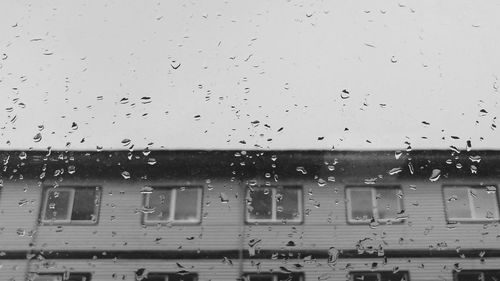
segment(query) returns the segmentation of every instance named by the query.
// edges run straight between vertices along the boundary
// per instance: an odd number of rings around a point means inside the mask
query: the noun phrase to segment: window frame
[[[353,185],[345,186],[346,209],[347,213],[346,219],[349,224],[367,224],[371,222],[372,218],[362,219],[356,219],[352,217],[351,190],[365,190],[369,189],[371,191],[372,209],[372,214],[373,218],[376,222],[383,223],[402,223],[406,220],[404,217],[398,218],[390,218],[380,219],[379,214],[377,200],[377,189],[392,189],[403,192],[401,185],[377,185],[373,186]],[[397,201],[397,205],[398,211],[405,210],[404,205],[404,199],[400,197]]]
[[[63,185],[54,188],[53,186],[45,186],[42,190],[42,199],[43,201],[41,205],[40,216],[39,220],[42,225],[86,225],[84,226],[93,225],[97,225],[99,221],[99,217],[101,205],[102,187],[97,185],[96,186],[88,185]],[[94,210],[95,220],[71,220],[74,204],[76,190],[81,188],[95,189],[94,203]],[[52,191],[71,191],[71,201],[68,205],[68,219],[61,220],[49,219],[45,219],[47,212],[49,193]]]
[[[283,219],[277,219],[277,203],[275,199],[276,195],[276,191],[280,188],[285,189],[289,188],[292,189],[296,189],[298,194],[297,195],[298,200],[297,209],[299,213],[297,219],[291,220],[285,220],[287,224],[294,224],[298,225],[304,223],[304,215],[303,186],[297,185],[276,185],[272,186],[259,186],[253,187],[247,186],[246,190],[245,203],[245,224],[283,224]],[[252,188],[253,189],[264,189],[267,188],[271,190],[271,199],[272,204],[271,209],[271,219],[254,219],[250,218],[250,212],[248,208],[249,204],[247,200],[250,198]]]
[[[447,223],[475,223],[496,222],[500,222],[500,203],[498,190],[498,186],[495,184],[486,184],[482,185],[476,184],[443,184],[441,190],[442,191],[443,205],[445,214],[445,218]],[[476,214],[475,206],[474,201],[471,194],[471,189],[485,189],[489,186],[494,186],[496,189],[495,204],[496,218],[491,219],[483,218],[473,218]],[[469,205],[469,210],[471,214],[471,218],[450,218],[448,209],[447,200],[445,192],[446,187],[451,189],[456,188],[466,188]]]
[[[383,281],[383,275],[393,273],[393,275],[394,275],[393,271],[351,271],[347,274],[349,274],[349,281],[360,281],[353,278],[355,274],[372,275],[376,275],[377,277],[377,281]],[[408,270],[400,270],[398,272],[403,274],[406,279],[406,281],[410,281],[411,280],[410,275],[410,271]]]
[[[170,197],[169,210],[169,219],[165,220],[148,220],[147,218],[149,214],[145,213],[142,213],[142,219],[141,217],[142,224],[147,225],[157,225],[159,224],[164,225],[168,224],[181,225],[197,225],[201,224],[202,220],[202,215],[203,195],[203,186],[184,186],[179,185],[175,186],[152,186],[153,190],[152,192],[142,194],[142,207],[149,207],[149,200],[151,196],[155,190],[167,190],[171,193]],[[198,196],[196,204],[197,209],[196,212],[196,220],[181,220],[175,219],[175,210],[177,198],[177,191],[182,187],[189,189],[197,189],[197,196]]]

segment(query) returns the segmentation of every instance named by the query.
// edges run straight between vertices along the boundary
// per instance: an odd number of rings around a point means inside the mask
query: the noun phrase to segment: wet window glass
[[[195,187],[156,187],[152,192],[144,194],[145,207],[152,211],[145,214],[145,222],[153,223],[158,222],[172,222],[195,223],[200,221],[201,205],[201,188]]]
[[[379,221],[399,220],[399,215],[403,211],[401,189],[396,187],[349,187],[346,191],[348,205],[348,219],[352,222],[368,222],[372,219],[375,219]]]
[[[247,222],[280,222],[284,221],[293,222],[300,222],[302,219],[301,215],[302,205],[302,188],[291,186],[280,187],[256,187],[247,189]]]
[[[272,274],[268,273],[260,273],[246,274],[246,280],[251,281],[304,281],[304,276],[303,274],[298,272],[293,272],[295,273],[276,273]]]
[[[45,189],[44,198],[45,196],[43,222],[60,223],[69,223],[73,222],[78,223],[93,223],[97,221],[99,189],[92,187],[60,187],[56,188],[49,188]]]
[[[464,221],[499,220],[499,215],[498,200],[496,190],[496,186],[444,186],[443,189],[445,206],[448,221]]]

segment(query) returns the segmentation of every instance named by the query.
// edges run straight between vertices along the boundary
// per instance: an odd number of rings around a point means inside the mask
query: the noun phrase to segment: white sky
[[[251,149],[257,146],[266,149],[394,149],[406,148],[405,140],[415,149],[431,148],[464,147],[467,140],[471,140],[473,149],[500,148],[500,136],[498,127],[500,74],[500,1],[226,1],[32,1],[0,0],[0,149],[64,148],[69,141],[71,149],[95,149],[97,145],[109,149],[125,149],[122,139],[130,139],[137,149],[145,147],[175,149]],[[344,88],[350,93],[347,99],[340,98]],[[141,97],[150,97],[150,103],[142,104]],[[41,134],[41,142],[33,139],[37,133]],[[128,103],[119,102],[128,97]],[[74,121],[78,128],[71,129]]]

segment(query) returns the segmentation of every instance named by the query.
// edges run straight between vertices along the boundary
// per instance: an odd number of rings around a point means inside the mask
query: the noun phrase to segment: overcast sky
[[[31,1],[5,0],[0,2],[0,127],[0,149],[45,149],[49,147],[79,149],[124,149],[134,144],[135,148],[204,149],[404,149],[410,144],[413,149],[458,147],[464,149],[467,140],[471,141],[473,149],[500,148],[500,137],[497,117],[500,112],[499,1],[183,1]]]

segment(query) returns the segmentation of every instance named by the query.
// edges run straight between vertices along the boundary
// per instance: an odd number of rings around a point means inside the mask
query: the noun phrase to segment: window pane
[[[72,213],[71,220],[89,220],[96,219],[95,213],[96,205],[95,207],[96,193],[96,188],[93,187],[89,188],[75,188],[75,194]]]
[[[175,220],[198,220],[198,208],[200,208],[198,203],[199,189],[197,188],[187,188],[183,190],[177,189],[176,193],[175,216],[174,215]]]
[[[45,213],[45,220],[69,220],[69,211],[71,196],[72,192],[67,190],[48,190],[47,193],[48,198]]]
[[[444,187],[444,193],[446,205],[448,219],[456,218],[471,218],[471,213],[469,204],[468,191],[468,187]]]
[[[196,281],[197,279],[197,278],[196,274],[169,274],[168,277],[168,281]]]
[[[485,281],[487,280],[482,280],[481,275],[482,275],[481,272],[461,272],[459,273],[458,274],[458,281]]]
[[[351,218],[355,220],[365,220],[369,219],[373,217],[373,212],[372,191],[369,187],[365,189],[349,189],[350,198],[351,214]]]
[[[267,274],[257,274],[253,275],[249,275],[249,280],[252,281],[273,281],[274,277],[273,275]]]
[[[287,220],[295,220],[299,219],[299,212],[300,214],[299,205],[299,197],[300,193],[298,188],[278,188],[276,191],[276,200],[277,208],[276,212],[277,212],[276,216],[278,220],[286,219]]]
[[[167,280],[166,275],[162,274],[148,274],[148,277],[142,280],[145,281],[165,281]]]
[[[290,274],[278,274],[278,281],[301,281],[302,279],[302,274],[298,273],[292,273]]]
[[[486,188],[470,188],[470,192],[473,199],[473,203],[475,212],[475,218],[480,219],[498,219],[498,211],[497,194],[492,192],[488,193]]]
[[[249,190],[250,194],[251,201],[248,208],[249,215],[251,219],[272,219],[272,190],[269,188],[255,188],[254,192]]]
[[[375,273],[354,273],[353,275],[352,273],[353,279],[355,281],[379,281],[379,274]]]
[[[391,272],[385,272],[381,273],[381,281],[410,281],[406,272],[395,272],[397,273]]]
[[[89,275],[83,274],[70,274],[70,276],[68,280],[69,281],[88,281],[91,279],[87,276]]]
[[[397,195],[399,189],[393,188],[376,188],[376,202],[378,213],[379,219],[393,219],[397,217],[397,215],[401,210],[399,206],[401,206],[400,198]]]
[[[149,208],[154,208],[154,211],[151,213],[146,215],[146,220],[155,221],[165,221],[169,220],[170,216],[171,191],[171,190],[166,189],[159,189],[153,191],[149,196]]]
[[[62,277],[60,276],[47,275],[43,276],[39,276],[34,279],[34,281],[61,281],[62,279]]]

